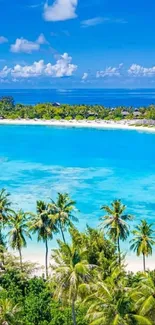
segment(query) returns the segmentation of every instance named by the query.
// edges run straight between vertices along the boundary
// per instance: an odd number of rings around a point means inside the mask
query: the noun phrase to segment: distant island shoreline
[[[68,127],[81,127],[115,129],[119,129],[140,130],[144,131],[155,132],[155,105],[151,105],[138,108],[121,106],[112,108],[101,105],[75,105],[61,104],[57,102],[51,103],[52,102],[39,103],[35,105],[30,105],[16,104],[12,96],[2,96],[0,99],[0,124],[33,125],[59,126]]]

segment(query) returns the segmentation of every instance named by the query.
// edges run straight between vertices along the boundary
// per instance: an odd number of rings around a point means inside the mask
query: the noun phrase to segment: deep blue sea
[[[72,104],[101,104],[107,106],[113,107],[121,105],[137,107],[142,106],[146,106],[153,103],[155,104],[155,89],[33,89],[27,90],[29,89],[21,90],[17,89],[11,90],[6,90],[0,89],[0,96],[8,95],[12,95],[17,103],[30,104],[35,104],[41,102],[56,102]]]
[[[35,203],[37,199],[49,200],[49,197],[55,198],[58,191],[69,193],[71,197],[77,201],[77,205],[79,221],[77,225],[82,231],[87,223],[92,226],[99,225],[99,218],[103,213],[100,209],[101,205],[108,204],[115,199],[121,199],[123,203],[128,206],[128,212],[134,215],[134,220],[133,225],[138,223],[140,219],[145,218],[150,222],[154,222],[155,216],[155,134],[144,132],[121,130],[115,130],[55,127],[41,126],[0,126],[0,161],[1,165],[0,172],[0,188],[5,187],[11,194],[15,209],[22,208],[26,211],[35,211]],[[28,246],[28,258],[32,255],[36,257],[44,254],[44,248],[42,243],[37,246],[35,238]],[[121,244],[126,249],[128,249],[128,244]],[[55,240],[51,243],[51,247],[55,245]]]

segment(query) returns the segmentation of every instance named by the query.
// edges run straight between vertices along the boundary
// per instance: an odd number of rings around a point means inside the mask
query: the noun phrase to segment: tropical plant
[[[102,206],[101,209],[105,211],[107,214],[102,217],[101,228],[108,229],[108,234],[110,238],[111,239],[112,239],[117,246],[119,262],[120,265],[121,263],[121,257],[120,244],[120,240],[125,241],[129,235],[129,225],[126,223],[134,218],[129,214],[124,214],[125,209],[126,211],[126,206],[121,203],[121,200],[114,200],[111,204],[111,206]]]
[[[134,230],[132,232],[134,236],[134,238],[130,241],[131,245],[130,249],[136,252],[137,256],[143,255],[143,267],[145,273],[146,267],[146,260],[144,259],[150,255],[152,255],[152,248],[154,244],[155,246],[155,233],[153,229],[152,228],[153,225],[152,224],[148,224],[146,220],[141,220],[141,221],[140,225],[136,226]]]
[[[4,188],[0,191],[0,227],[2,230],[2,226],[6,223],[7,223],[9,214],[13,211],[10,209],[11,203],[9,199],[10,195]]]
[[[50,209],[48,204],[47,204],[43,201],[37,201],[37,205],[36,210],[37,210],[37,214],[35,215],[32,214],[32,216],[31,220],[29,224],[29,228],[32,233],[37,233],[37,237],[38,241],[43,241],[45,244],[45,267],[46,279],[48,276],[48,240],[53,239],[53,234],[57,231],[55,219],[54,215],[51,214]]]
[[[80,288],[84,283],[88,283],[91,279],[91,271],[94,265],[90,265],[87,260],[87,251],[79,249],[73,245],[70,246],[64,243],[59,241],[59,248],[52,251],[52,261],[54,262],[51,267],[52,269],[52,273],[54,277],[55,283],[57,283],[55,292],[55,296],[64,303],[68,302],[69,306],[71,306],[72,312],[72,316],[73,324],[75,325],[77,324],[76,319],[76,315],[75,306],[76,302],[79,297],[80,293]]]
[[[129,292],[125,286],[122,280],[113,282],[111,277],[107,281],[97,282],[92,289],[94,292],[86,299],[85,303],[89,301],[90,307],[88,308],[87,317],[90,321],[90,325],[152,325],[151,321],[146,317],[139,314],[135,312],[134,307],[134,303],[131,298]]]
[[[139,314],[140,315],[150,317],[148,318],[152,319],[154,325],[155,313],[155,273],[153,270],[152,272],[146,273],[144,274],[140,277],[138,285],[134,288],[133,287],[131,296],[135,303],[135,308]]]
[[[58,193],[58,196],[56,201],[51,200],[51,202],[52,202],[50,206],[51,208],[51,214],[52,212],[55,216],[57,225],[59,230],[60,230],[64,243],[66,242],[65,239],[64,232],[66,229],[67,228],[73,225],[72,221],[78,222],[77,221],[79,220],[74,216],[73,216],[72,212],[75,211],[75,204],[76,202],[70,199],[68,194],[67,193],[61,194],[63,193]]]
[[[12,216],[11,214],[8,221],[8,225],[10,229],[9,233],[8,233],[10,245],[12,249],[18,250],[19,253],[21,270],[22,270],[22,248],[27,246],[26,237],[31,238],[28,227],[28,223],[27,214],[26,212],[25,214],[23,210],[19,210],[18,212],[12,212]]]
[[[72,240],[73,244],[78,247],[84,248],[87,252],[87,258],[89,263],[92,264],[100,266],[102,269],[102,273],[103,277],[106,277],[108,273],[109,274],[111,267],[112,263],[117,262],[115,251],[116,251],[115,247],[110,240],[106,239],[103,231],[99,229],[94,229],[88,226],[87,225],[85,232],[81,232],[77,229],[75,227],[71,227],[69,230]]]
[[[19,318],[20,315],[21,317],[21,309],[19,305],[19,304],[14,305],[12,301],[13,300],[11,300],[7,298],[1,298],[0,301],[0,325],[15,325],[22,324],[22,322]]]

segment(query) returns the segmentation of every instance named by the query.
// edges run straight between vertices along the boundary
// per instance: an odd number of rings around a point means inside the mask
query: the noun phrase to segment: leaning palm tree
[[[22,270],[22,248],[27,246],[26,237],[31,238],[28,227],[28,224],[27,213],[25,213],[21,210],[17,211],[19,212],[14,212],[10,217],[8,223],[10,230],[8,234],[9,236],[10,245],[12,249],[18,250],[19,253],[21,270]]]
[[[72,213],[75,209],[75,204],[76,202],[70,199],[67,193],[61,194],[63,193],[58,193],[58,196],[56,202],[52,200],[51,206],[51,210],[52,212],[55,216],[57,221],[57,225],[60,230],[64,243],[66,242],[65,239],[64,232],[68,227],[72,226],[72,221],[73,221],[77,222],[78,220],[74,215],[73,217]]]
[[[14,305],[12,301],[10,299],[6,298],[1,298],[0,301],[0,325],[17,325],[22,323],[19,318],[21,315],[21,309],[19,305]]]
[[[59,241],[59,248],[52,251],[52,261],[54,262],[51,267],[52,269],[52,273],[54,277],[56,285],[55,296],[60,300],[65,303],[67,302],[71,307],[72,311],[72,316],[73,324],[75,325],[77,324],[76,319],[76,313],[75,308],[76,302],[80,294],[80,288],[84,283],[88,283],[91,278],[91,271],[93,266],[88,263],[87,258],[87,252],[72,245],[70,246],[64,243]]]
[[[32,218],[29,224],[29,228],[32,233],[37,233],[37,237],[38,241],[43,241],[45,244],[45,250],[46,248],[45,257],[45,268],[46,278],[48,278],[48,240],[52,239],[53,237],[53,232],[54,234],[57,230],[55,222],[55,217],[52,215],[51,214],[50,209],[48,204],[47,204],[43,201],[37,201],[37,206],[36,211],[37,209],[37,213],[36,215],[32,215]]]
[[[121,200],[115,200],[111,203],[111,207],[107,206],[102,206],[101,209],[108,213],[101,218],[102,222],[101,224],[101,228],[107,228],[110,239],[112,239],[117,246],[119,260],[119,264],[121,264],[121,257],[120,244],[120,240],[121,240],[125,241],[129,235],[129,227],[127,223],[127,221],[129,221],[133,219],[133,217],[129,214],[124,214],[124,212],[126,208],[126,206],[121,203]]]
[[[140,225],[136,226],[132,233],[133,233],[134,237],[130,242],[131,242],[131,247],[129,248],[135,252],[136,252],[137,256],[143,255],[143,267],[145,273],[146,267],[146,263],[145,259],[150,255],[152,255],[152,248],[154,244],[155,246],[155,233],[153,229],[152,228],[152,224],[148,224],[146,220],[141,220],[141,221]]]

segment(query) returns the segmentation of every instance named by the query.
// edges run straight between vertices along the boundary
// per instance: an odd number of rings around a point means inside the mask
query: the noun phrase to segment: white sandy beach
[[[128,254],[125,259],[126,269],[127,271],[137,273],[135,272],[142,271],[143,271],[143,264],[142,257],[137,257],[137,256],[133,254]],[[35,263],[36,263],[42,267],[41,269],[43,272],[44,266],[45,256],[44,251],[38,252],[36,254],[36,251],[31,251],[31,254],[28,249],[24,249],[23,252],[23,257],[24,261],[29,261]],[[152,270],[154,270],[155,268],[155,260],[154,256],[150,256],[152,257],[146,258],[146,265],[147,269]],[[49,258],[49,264],[52,264],[52,260]],[[51,252],[49,250],[49,257],[50,257]],[[18,256],[18,253],[15,254]]]
[[[0,125],[39,125],[65,127],[76,127],[85,128],[112,129],[118,129],[133,130],[149,132],[155,132],[155,127],[141,126],[134,125],[136,124],[136,120],[130,120],[112,121],[102,121],[100,120],[96,121],[80,120],[82,121],[73,120],[69,121],[63,120],[57,121],[59,120],[48,120],[32,119],[34,120],[26,119],[14,119],[16,120],[10,119],[4,119],[0,120]]]

